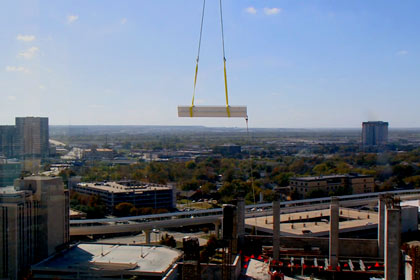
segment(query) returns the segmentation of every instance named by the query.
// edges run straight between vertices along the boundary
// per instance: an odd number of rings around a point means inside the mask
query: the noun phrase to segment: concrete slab
[[[264,262],[253,259],[251,259],[248,264],[248,267],[246,271],[246,276],[256,280],[270,280],[271,278],[268,272],[269,272],[269,264]]]
[[[329,221],[329,209],[324,210],[319,210],[286,214],[281,214],[281,223],[280,227],[281,235],[294,236],[328,236],[330,228]],[[378,220],[378,213],[370,211],[363,211],[346,208],[340,208],[340,219],[348,219],[350,220],[340,222],[340,232],[348,232],[361,229],[376,228]],[[273,233],[273,216],[262,216],[264,217],[250,218],[246,219],[245,223],[247,228],[256,227],[257,231],[260,231],[271,234]],[[304,222],[301,220],[319,218],[325,221],[311,222]]]
[[[230,117],[228,114],[227,107],[225,106],[192,106],[192,116],[190,110],[191,106],[178,106],[178,117],[223,117],[225,118],[229,117],[236,118],[247,118],[247,106],[229,106]]]
[[[66,251],[36,265],[35,268],[40,269],[45,268],[51,270],[57,270],[78,269],[83,270],[96,268],[103,270],[129,270],[137,272],[156,274],[162,274],[168,270],[182,255],[180,251],[166,247],[158,246],[132,245],[122,245],[95,243],[81,243]]]

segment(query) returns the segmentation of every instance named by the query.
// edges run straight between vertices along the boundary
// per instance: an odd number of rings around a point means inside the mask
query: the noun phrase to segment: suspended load
[[[227,107],[223,106],[178,106],[178,116],[181,117],[222,117],[243,118],[247,118],[247,106],[231,106]]]
[[[214,117],[243,118],[247,119],[247,106],[229,106],[228,93],[227,79],[226,66],[226,61],[224,43],[223,16],[222,11],[222,4],[221,0],[219,0],[221,27],[222,42],[223,52],[224,75],[226,106],[195,106],[194,102],[195,96],[196,86],[197,80],[199,59],[203,26],[205,6],[205,0],[203,0],[203,7],[202,12],[200,33],[198,51],[196,62],[196,66],[195,73],[193,94],[191,106],[178,106],[178,117]]]

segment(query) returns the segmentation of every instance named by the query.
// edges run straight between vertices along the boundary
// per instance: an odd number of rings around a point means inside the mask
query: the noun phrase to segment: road
[[[146,230],[170,228],[175,228],[183,226],[187,226],[207,224],[215,224],[219,225],[222,217],[222,208],[202,210],[161,214],[117,218],[101,219],[70,220],[70,236],[97,235],[101,235],[117,233],[131,233]],[[369,205],[376,205],[379,194],[389,193],[399,196],[402,201],[407,200],[420,199],[420,190],[406,190],[399,191],[342,196],[340,198],[340,207],[353,207]],[[329,207],[330,197],[325,198],[292,201],[281,202],[281,214],[326,209]],[[272,215],[271,203],[251,205],[246,206],[246,218],[267,216]]]

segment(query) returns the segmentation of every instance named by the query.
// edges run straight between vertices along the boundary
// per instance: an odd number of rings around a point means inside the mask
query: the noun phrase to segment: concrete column
[[[144,230],[145,237],[146,241],[146,244],[150,244],[151,242],[151,231],[149,230]]]
[[[339,245],[339,199],[336,197],[331,197],[330,212],[330,222],[329,245],[329,261],[330,265],[333,270],[337,270],[336,269],[338,263]]]
[[[277,190],[276,191],[275,198],[272,205],[273,211],[273,259],[277,261],[279,260],[280,240],[280,196]]]
[[[385,259],[384,263],[385,265],[385,280],[394,280],[399,278],[400,259],[400,255],[401,223],[401,212],[400,208],[394,208],[390,209],[386,209],[385,222],[385,253],[384,251]]]
[[[238,225],[238,236],[240,237],[244,235],[245,235],[245,202],[243,197],[241,195],[237,200],[237,207]]]
[[[384,255],[384,234],[385,234],[384,230],[385,226],[385,212],[386,200],[384,195],[379,195],[378,202],[378,257],[383,259]]]

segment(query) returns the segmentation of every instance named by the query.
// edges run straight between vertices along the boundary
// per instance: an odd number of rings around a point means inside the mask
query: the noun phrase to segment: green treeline
[[[241,159],[209,157],[204,159],[185,162],[152,162],[148,163],[142,162],[132,165],[117,165],[113,166],[100,163],[96,163],[90,166],[79,167],[73,170],[64,172],[63,176],[68,176],[68,173],[81,175],[84,181],[90,182],[97,181],[129,179],[159,183],[175,182],[179,189],[186,191],[200,190],[203,195],[211,195],[215,199],[219,199],[223,202],[227,202],[234,198],[241,192],[245,193],[247,202],[250,203],[254,202],[254,196],[258,197],[259,193],[263,192],[265,201],[271,201],[273,193],[273,186],[288,186],[289,178],[293,176],[344,174],[352,172],[374,176],[376,183],[376,190],[387,190],[404,187],[420,187],[420,148],[406,152],[358,153],[334,154],[327,157],[319,155],[301,157],[293,156],[283,156],[269,157],[259,156],[252,159]],[[315,197],[320,194],[308,194]],[[254,190],[251,185],[252,181],[254,185]]]

